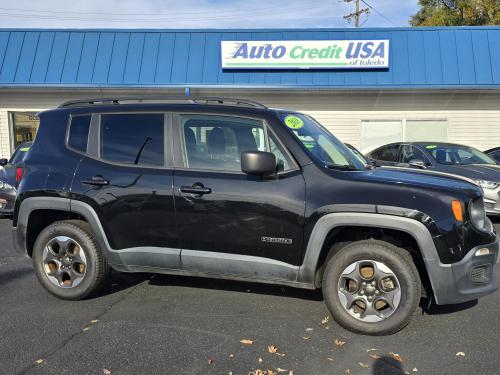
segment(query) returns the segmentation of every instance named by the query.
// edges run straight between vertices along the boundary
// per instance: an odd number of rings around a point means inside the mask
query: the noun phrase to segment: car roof
[[[446,142],[435,142],[429,141],[427,142],[403,142],[403,144],[407,144],[423,146],[430,145],[435,145],[441,147],[461,146],[462,147],[471,147],[466,145],[461,144]]]
[[[500,150],[500,145],[499,147],[495,147],[487,150],[486,151],[482,151],[487,154],[487,153],[494,152]]]

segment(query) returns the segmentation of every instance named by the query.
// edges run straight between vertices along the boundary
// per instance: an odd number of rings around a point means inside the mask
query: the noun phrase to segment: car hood
[[[481,189],[472,181],[467,178],[451,174],[426,170],[421,170],[396,167],[378,167],[359,175],[362,180],[373,182],[396,184],[400,186],[435,189],[443,190],[468,191],[471,196],[477,196],[481,195]]]
[[[469,178],[475,180],[481,179],[482,180],[487,180],[491,181],[500,182],[500,165],[490,164],[472,164],[468,165],[439,165],[438,170],[443,172],[455,174]]]

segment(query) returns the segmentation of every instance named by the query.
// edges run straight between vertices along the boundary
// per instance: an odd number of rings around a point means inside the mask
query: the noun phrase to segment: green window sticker
[[[29,147],[24,147],[20,149],[20,151],[25,152],[26,152],[31,148]]]
[[[427,144],[426,149],[433,149],[437,148],[437,145],[428,145]]]
[[[302,119],[296,116],[290,115],[289,115],[285,117],[284,121],[287,127],[288,127],[292,129],[299,129],[303,127],[304,125],[304,123]]]

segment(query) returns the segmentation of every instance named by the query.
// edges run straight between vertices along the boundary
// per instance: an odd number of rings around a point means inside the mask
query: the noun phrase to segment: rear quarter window
[[[72,117],[70,125],[68,140],[68,146],[75,150],[82,152],[86,152],[87,150],[88,138],[91,119],[91,115],[85,115],[83,116],[78,116]]]

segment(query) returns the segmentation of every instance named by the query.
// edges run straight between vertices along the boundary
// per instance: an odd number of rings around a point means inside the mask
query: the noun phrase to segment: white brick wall
[[[339,92],[303,91],[276,91],[260,92],[253,90],[193,90],[191,95],[215,95],[239,97],[257,100],[271,107],[301,110],[312,115],[343,141],[348,142],[359,147],[360,139],[360,125],[362,120],[389,119],[448,119],[449,141],[471,145],[483,150],[491,147],[500,146],[500,91],[455,92],[445,91],[421,92],[367,92],[345,91]],[[33,90],[18,90],[14,91],[0,90],[0,157],[7,157],[11,154],[8,113],[12,111],[37,111],[55,107],[65,100],[89,97],[158,94],[173,95],[182,95],[183,90],[117,90],[100,92],[95,90],[68,90],[55,89],[47,91]]]

